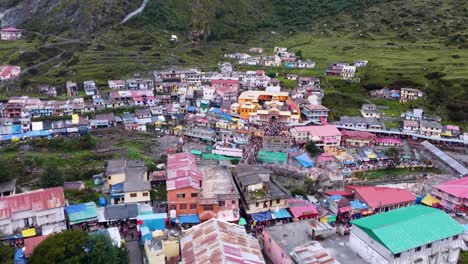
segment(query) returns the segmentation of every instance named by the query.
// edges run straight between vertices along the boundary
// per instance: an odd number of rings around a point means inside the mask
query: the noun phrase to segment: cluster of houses
[[[383,88],[378,90],[374,90],[369,93],[372,98],[376,98],[391,99],[398,100],[402,103],[406,103],[407,102],[416,100],[420,98],[424,97],[424,93],[418,89],[412,88],[405,88],[395,89]]]
[[[436,185],[431,193],[418,197],[406,189],[387,187],[346,185],[343,189],[329,189],[317,194],[321,199],[294,197],[274,179],[274,172],[259,165],[240,164],[234,165],[228,161],[206,161],[189,152],[168,155],[166,170],[149,172],[141,160],[109,160],[104,176],[101,199],[80,204],[70,204],[65,200],[64,189],[83,189],[83,182],[65,183],[64,187],[59,187],[16,193],[14,183],[9,192],[2,192],[0,199],[0,227],[5,241],[23,241],[18,249],[25,254],[16,254],[27,259],[38,245],[50,235],[69,229],[81,229],[90,232],[105,232],[119,248],[123,239],[131,239],[127,232],[134,232],[136,240],[142,245],[145,263],[172,263],[177,260],[186,263],[229,263],[233,261],[248,263],[266,263],[264,256],[272,263],[413,263],[419,261],[456,264],[460,253],[465,248],[464,235],[465,229],[445,212],[468,212],[467,176]],[[152,186],[164,182],[167,192],[167,208],[154,206],[150,193]],[[339,246],[334,242],[337,236],[348,235],[346,246]]]
[[[267,56],[252,56],[246,53],[242,53],[238,52],[225,54],[224,57],[227,58],[237,60],[239,64],[254,66],[271,67],[278,67],[283,66],[289,69],[311,69],[315,67],[315,62],[310,60],[303,60],[293,52],[289,52],[286,47],[274,47],[273,51],[275,55]],[[263,49],[259,48],[251,48],[249,51],[252,53],[263,53]]]

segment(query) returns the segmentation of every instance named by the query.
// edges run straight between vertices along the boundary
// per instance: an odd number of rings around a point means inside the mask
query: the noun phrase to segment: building
[[[284,209],[288,207],[287,199],[290,195],[287,191],[277,184],[271,179],[271,171],[261,168],[263,167],[240,164],[236,166],[234,178],[241,194],[242,201],[244,209],[247,214],[251,214],[265,212],[278,209]]]
[[[142,160],[125,160],[110,160],[108,163],[105,174],[107,178],[107,185],[109,192],[110,204],[131,203],[141,202],[146,203],[150,201],[150,197],[149,192],[151,189],[150,183],[148,179],[147,169]]]
[[[420,133],[423,135],[431,137],[437,137],[437,138],[441,137],[441,135],[443,127],[440,123],[434,122],[432,121],[422,120],[419,122],[420,126]]]
[[[84,81],[83,85],[85,93],[88,96],[97,95],[98,93],[98,91],[95,82],[92,80],[87,80],[89,81]]]
[[[402,112],[400,116],[406,120],[413,120],[418,121],[423,119],[423,115],[424,113],[423,109],[415,108],[416,109],[409,110],[404,113],[403,114]]]
[[[125,81],[121,80],[108,80],[108,85],[109,89],[118,90],[123,90],[125,87]]]
[[[400,103],[405,103],[409,101],[413,101],[417,99],[421,98],[425,95],[420,90],[411,88],[401,88],[400,93]]]
[[[413,205],[416,201],[416,197],[406,189],[394,188],[386,187],[364,186],[347,186],[345,190],[350,190],[354,195],[354,199],[361,201],[367,204],[371,210],[375,213],[385,212],[396,209]]]
[[[253,47],[249,49],[249,52],[254,53],[258,53],[260,54],[264,52],[264,49],[262,48],[257,47]]]
[[[350,66],[349,64],[345,63],[336,63],[329,65],[329,66],[326,71],[326,75],[331,76],[337,76],[342,78],[343,79],[347,79],[354,78],[355,76],[356,70],[356,66]]]
[[[334,122],[336,123],[334,124],[343,128],[365,129],[383,129],[384,127],[382,123],[377,119],[372,117],[367,118],[359,116],[342,116],[338,122]]]
[[[166,183],[167,193],[168,207],[170,211],[175,211],[177,217],[184,215],[196,215],[198,219],[199,192],[202,187],[203,177],[202,172],[198,169],[194,155],[189,153],[179,153],[168,156],[166,173],[167,177]],[[174,215],[171,214],[171,218],[175,218]]]
[[[408,120],[404,120],[403,123],[403,131],[409,133],[418,133],[420,129],[419,126],[419,122],[417,121]]]
[[[203,223],[188,229],[180,240],[182,264],[203,264],[210,263],[223,264],[238,263],[261,264],[265,263],[258,240],[247,233],[244,227],[234,224],[215,219],[212,219]]]
[[[66,190],[81,190],[85,189],[85,183],[82,181],[75,181],[71,182],[64,182],[63,189]]]
[[[172,235],[170,232],[165,234],[163,232],[159,232],[163,234],[150,240],[144,240],[144,257],[143,263],[149,264],[176,263],[172,260],[179,258],[179,238]]]
[[[321,126],[298,126],[291,128],[291,135],[295,138],[296,142],[301,143],[305,143],[309,141],[314,141],[315,145],[320,147],[329,146],[339,146],[341,139],[341,133],[335,126],[329,125],[325,125]]]
[[[322,123],[327,121],[328,115],[330,110],[326,107],[320,104],[307,104],[301,107],[301,112],[307,121],[319,122],[323,122]],[[312,95],[308,97],[310,98],[315,96],[316,95]]]
[[[358,219],[351,222],[353,224],[351,230],[349,245],[351,249],[362,257],[366,262],[374,264],[385,264],[390,263],[395,264],[418,263],[439,263],[456,264],[458,260],[460,249],[463,243],[461,237],[464,230],[462,226],[444,212],[434,208],[418,205],[416,205],[376,215]]]
[[[231,222],[238,221],[240,216],[239,209],[239,204],[240,196],[235,184],[226,166],[216,162],[208,161],[198,162],[197,166],[203,176],[203,184],[198,196],[198,213],[201,221],[207,220],[212,218],[216,218],[225,221]]]
[[[441,201],[440,203],[446,211],[453,212],[461,212],[468,213],[468,176],[462,178],[445,182],[438,185],[432,190],[432,194]]]
[[[266,135],[262,137],[263,142],[262,143],[262,149],[263,151],[272,152],[283,152],[288,153],[292,145],[292,139],[290,135],[272,136],[266,136]]]
[[[33,227],[38,228],[42,228],[42,234],[47,235],[52,233],[59,232],[66,229],[64,209],[65,203],[63,187],[55,187],[53,188],[41,189],[4,197],[0,197],[0,230],[5,235],[11,235],[19,231]]]
[[[318,215],[318,211],[316,207],[310,201],[302,199],[293,198],[289,199],[288,198],[289,211],[291,212],[292,216],[298,220],[315,219],[317,219]]]
[[[374,145],[376,141],[377,137],[376,135],[365,131],[352,131],[342,130],[341,133],[341,144],[342,146],[351,147],[370,147]]]
[[[16,191],[16,179],[13,179],[11,180],[0,184],[0,197],[15,195]]]
[[[78,87],[76,83],[71,81],[67,81],[66,84],[67,97],[68,96],[77,96],[78,94]]]
[[[264,253],[266,254],[273,264],[338,264],[340,263],[332,256],[328,250],[323,248],[318,241],[312,239],[312,233],[313,229],[310,221],[302,221],[285,224],[265,227],[263,231],[263,235]]]
[[[22,36],[22,31],[21,29],[17,29],[12,27],[7,27],[9,28],[1,28],[0,31],[0,39],[3,40],[17,40],[21,38]]]
[[[22,69],[18,66],[11,66],[5,65],[7,66],[0,66],[0,81],[4,80],[8,80],[12,79],[16,77],[20,74],[21,70]]]
[[[377,106],[374,104],[363,104],[360,111],[363,117],[367,117],[380,118],[380,113],[378,110]]]

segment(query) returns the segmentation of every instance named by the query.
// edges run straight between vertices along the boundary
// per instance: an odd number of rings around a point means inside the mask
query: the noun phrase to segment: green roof
[[[358,227],[393,253],[395,254],[439,240],[463,233],[463,227],[443,211],[433,208],[419,205],[415,205],[359,219],[350,222]]]
[[[286,163],[288,158],[287,153],[279,152],[275,152],[259,151],[258,156],[258,160],[265,163],[279,163],[284,164]]]
[[[202,155],[202,152],[199,150],[191,150],[190,153],[196,155]]]

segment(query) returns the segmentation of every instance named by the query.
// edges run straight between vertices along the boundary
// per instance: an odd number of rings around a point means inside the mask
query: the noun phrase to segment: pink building
[[[10,66],[6,65],[8,66],[0,66],[0,80],[7,80],[12,79],[16,77],[20,74],[21,70],[22,69],[18,66]]]
[[[383,146],[400,146],[402,143],[400,139],[396,138],[378,138],[375,140],[376,144],[376,145]]]
[[[298,126],[291,129],[291,135],[295,138],[296,142],[301,143],[305,143],[309,141],[313,141],[316,145],[320,147],[327,146],[339,146],[341,139],[341,133],[335,126],[329,125],[325,125],[321,126]]]
[[[237,79],[212,79],[210,82],[212,87],[213,87],[217,90],[221,88],[234,88],[238,91],[240,83],[241,82]]]
[[[441,204],[446,210],[451,211],[458,211],[468,213],[468,177],[464,177],[459,179],[448,181],[444,183],[438,185],[433,189],[432,193],[437,199],[441,200]]]
[[[318,215],[318,212],[315,206],[310,202],[306,200],[300,199],[288,199],[289,209],[293,217],[299,220],[310,219],[316,219]]]
[[[22,34],[22,30],[11,27],[7,27],[9,28],[1,28],[0,31],[0,39],[3,40],[17,40],[21,38]]]

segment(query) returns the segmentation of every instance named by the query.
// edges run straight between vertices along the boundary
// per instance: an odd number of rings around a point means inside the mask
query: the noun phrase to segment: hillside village
[[[395,116],[386,116],[379,105],[368,103],[361,106],[359,116],[342,116],[331,122],[328,117],[330,110],[322,101],[327,96],[321,83],[330,78],[345,82],[359,82],[360,71],[373,64],[361,57],[353,62],[338,62],[328,65],[322,75],[312,77],[294,73],[271,73],[268,68],[307,69],[317,67],[312,58],[305,58],[282,47],[275,47],[271,52],[261,47],[251,47],[249,53],[225,53],[216,71],[193,68],[172,67],[136,74],[131,78],[108,80],[107,86],[98,86],[95,80],[69,80],[60,87],[41,83],[35,84],[41,97],[26,95],[11,97],[0,103],[0,148],[16,145],[25,146],[39,139],[52,141],[58,138],[93,137],[114,134],[146,134],[162,144],[157,166],[150,167],[143,160],[120,157],[106,160],[105,169],[86,181],[65,182],[61,186],[31,190],[19,185],[15,179],[0,184],[0,228],[3,241],[15,248],[15,262],[26,261],[48,236],[71,229],[106,233],[118,248],[136,245],[129,250],[130,263],[451,263],[456,264],[462,251],[468,250],[468,179],[467,158],[468,132],[417,107]],[[370,97],[406,104],[426,96],[421,90],[412,87],[386,88],[370,91]],[[93,190],[99,198],[81,203],[67,201],[65,191]],[[0,66],[1,81],[18,78],[22,71],[17,65]],[[21,38],[21,30],[6,28],[0,30],[2,40],[11,41]],[[294,82],[293,89],[287,88],[282,80]],[[254,69],[236,70],[246,65]],[[398,126],[387,127],[389,120]]]

